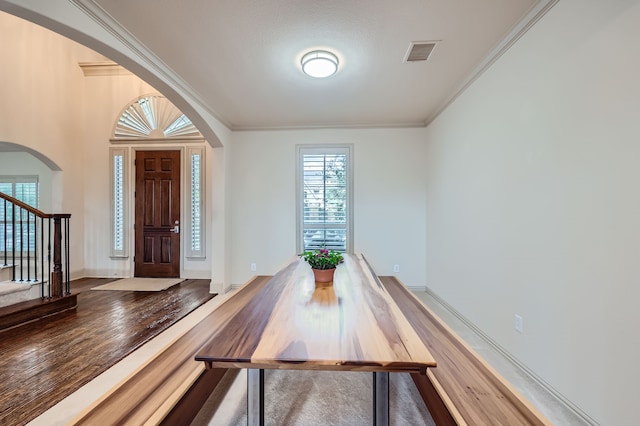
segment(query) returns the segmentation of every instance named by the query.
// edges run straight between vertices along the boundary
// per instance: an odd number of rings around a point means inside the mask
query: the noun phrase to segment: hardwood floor
[[[78,293],[78,306],[76,310],[63,313],[43,320],[0,332],[0,425],[22,425],[28,422],[88,382],[140,346],[213,297],[209,292],[209,280],[187,280],[164,291],[154,292],[108,291],[87,291],[94,287],[114,280],[108,279],[85,278],[71,282],[72,293]]]

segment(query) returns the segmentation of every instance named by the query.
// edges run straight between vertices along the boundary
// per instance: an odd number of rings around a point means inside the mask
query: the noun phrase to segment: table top
[[[346,254],[344,262],[336,269],[333,285],[329,286],[315,283],[312,271],[307,263],[297,257],[270,279],[253,280],[236,291],[214,311],[219,326],[211,330],[211,337],[197,353],[195,359],[206,363],[209,368],[263,368],[329,370],[425,372],[427,367],[436,367],[436,362],[391,296],[382,285],[363,256]]]

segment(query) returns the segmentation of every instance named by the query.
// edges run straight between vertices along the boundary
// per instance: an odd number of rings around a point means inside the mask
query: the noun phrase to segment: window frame
[[[111,230],[110,237],[110,258],[128,258],[130,241],[129,232],[129,209],[130,187],[129,170],[131,166],[129,162],[129,148],[119,148],[111,147],[109,151],[110,165],[110,226]],[[122,157],[122,167],[120,179],[121,184],[121,188],[117,189],[115,184],[116,172],[114,165],[115,157]],[[122,191],[122,200],[119,207],[122,223],[116,224],[116,196],[117,190]],[[120,237],[122,241],[122,248],[116,247],[116,233],[119,228],[122,234]]]
[[[206,197],[205,174],[206,170],[205,161],[205,147],[187,147],[185,159],[186,163],[185,174],[185,181],[187,185],[187,193],[185,209],[185,218],[182,228],[185,232],[185,257],[188,259],[202,259],[206,258],[206,218],[205,203]],[[193,218],[197,213],[200,221],[198,235],[194,235],[194,223]],[[194,156],[199,156],[199,175],[194,177]],[[194,201],[194,191],[196,184],[199,188],[199,199]],[[198,237],[200,245],[199,249],[194,248],[194,238]]]
[[[345,220],[346,242],[345,247],[346,253],[353,253],[353,186],[354,167],[353,166],[353,144],[328,144],[316,145],[302,144],[296,146],[296,219],[297,223],[296,230],[296,247],[298,254],[304,250],[304,231],[305,227],[304,218],[304,155],[325,155],[346,154],[346,189],[347,193],[346,200],[346,211]]]

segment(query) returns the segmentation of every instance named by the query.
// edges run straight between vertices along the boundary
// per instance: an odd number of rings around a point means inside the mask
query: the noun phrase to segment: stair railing
[[[45,213],[19,200],[0,192],[0,250],[2,254],[0,258],[0,264],[6,267],[12,266],[12,281],[28,283],[39,283],[41,287],[41,298],[59,297],[70,293],[69,251],[70,214],[51,214]]]

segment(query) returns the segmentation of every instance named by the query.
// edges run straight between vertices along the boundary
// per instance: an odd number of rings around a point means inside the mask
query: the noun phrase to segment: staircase
[[[70,296],[69,271],[69,230],[70,214],[50,214],[44,213],[12,197],[0,192],[0,331],[6,323],[12,326],[17,325],[16,318],[20,318],[20,322],[31,321],[44,313],[49,316],[56,305],[61,305],[68,309],[71,302],[75,307],[75,295],[72,301],[59,301]],[[34,311],[38,312],[30,314],[24,311]]]

